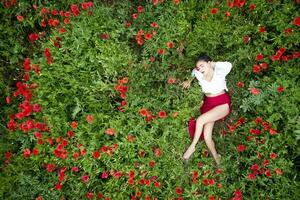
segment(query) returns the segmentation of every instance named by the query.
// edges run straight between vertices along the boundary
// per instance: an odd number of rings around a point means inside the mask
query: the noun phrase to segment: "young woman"
[[[213,142],[212,137],[212,133],[215,122],[227,116],[231,111],[231,105],[230,98],[227,92],[228,90],[225,78],[230,71],[233,65],[229,62],[213,62],[211,58],[205,55],[199,55],[196,61],[196,68],[193,69],[192,74],[193,78],[182,83],[183,88],[187,90],[190,86],[195,76],[205,95],[203,104],[200,109],[201,115],[197,118],[195,132],[193,136],[193,140],[191,144],[184,154],[183,157],[184,160],[188,160],[195,150],[195,147],[203,131],[205,142],[218,166],[220,163],[220,157],[215,148],[214,140]]]

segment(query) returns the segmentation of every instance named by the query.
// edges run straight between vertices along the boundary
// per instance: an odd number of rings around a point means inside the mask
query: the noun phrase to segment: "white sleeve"
[[[192,72],[192,76],[195,77],[200,81],[200,79],[202,79],[203,74],[198,71],[195,69],[193,69]]]
[[[224,77],[231,71],[232,65],[230,62],[217,62],[217,66],[218,68],[219,74],[223,75]]]

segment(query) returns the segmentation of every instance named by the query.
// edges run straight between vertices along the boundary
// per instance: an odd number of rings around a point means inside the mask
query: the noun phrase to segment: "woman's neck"
[[[208,73],[206,74],[208,75],[204,75],[204,78],[205,80],[210,82],[213,78],[214,72],[214,66],[211,66],[209,69]]]

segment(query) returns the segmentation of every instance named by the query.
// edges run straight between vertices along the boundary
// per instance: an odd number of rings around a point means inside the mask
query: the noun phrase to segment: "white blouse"
[[[214,72],[213,77],[211,81],[207,81],[203,79],[203,74],[195,69],[193,69],[192,74],[192,76],[196,77],[200,86],[201,86],[202,90],[204,93],[217,94],[224,90],[228,91],[228,89],[226,85],[226,81],[225,78],[226,76],[230,71],[232,67],[232,64],[229,62],[216,62]]]

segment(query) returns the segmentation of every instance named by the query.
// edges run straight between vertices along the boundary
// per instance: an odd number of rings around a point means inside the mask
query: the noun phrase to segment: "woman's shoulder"
[[[217,63],[216,61],[215,67],[216,73],[219,75],[226,76],[230,71],[232,67],[232,64],[230,62],[226,61],[218,61]]]
[[[216,67],[229,67],[230,66],[231,68],[232,64],[228,61],[217,61],[216,63]]]

